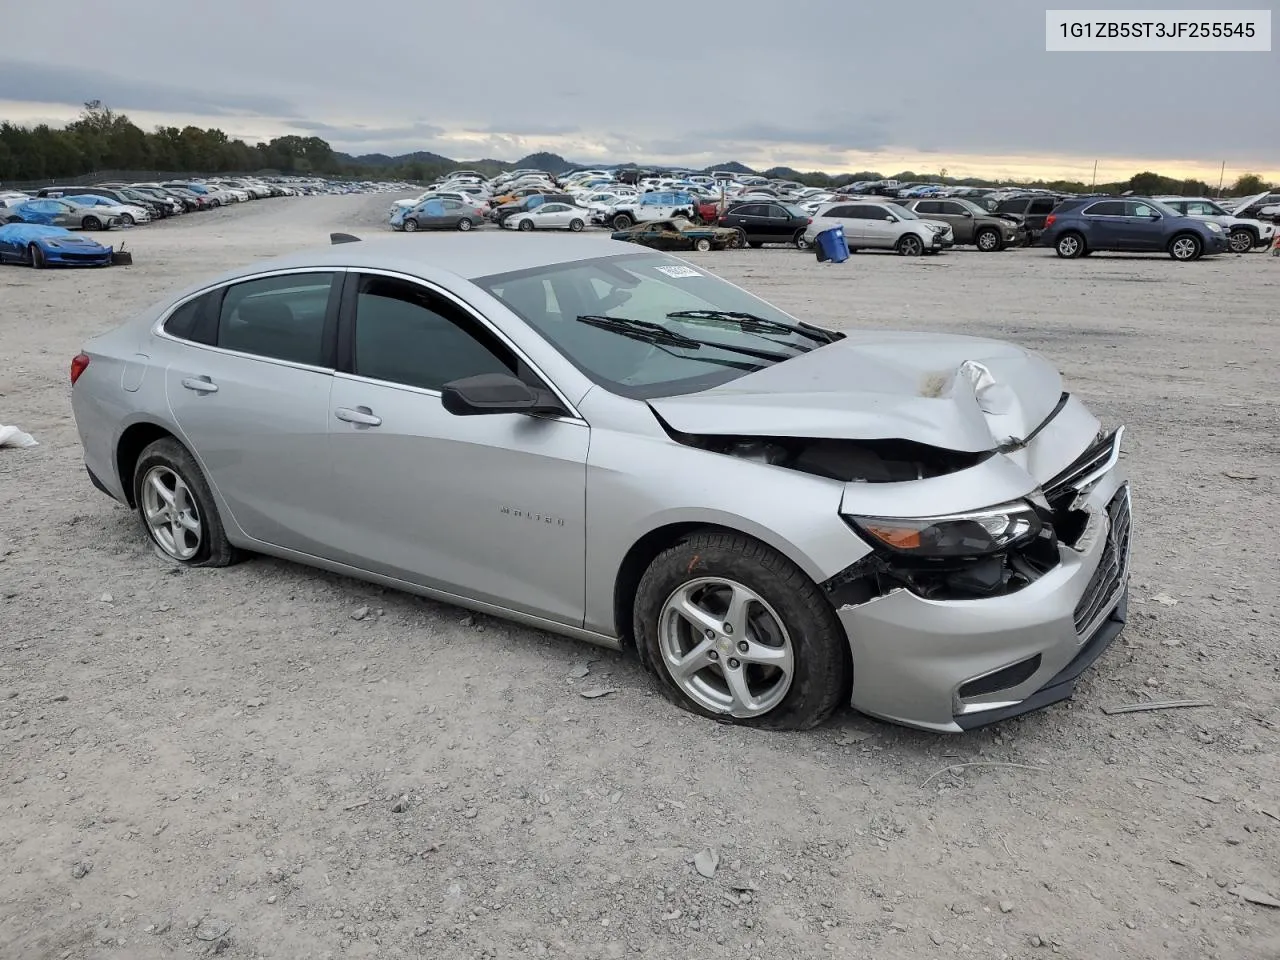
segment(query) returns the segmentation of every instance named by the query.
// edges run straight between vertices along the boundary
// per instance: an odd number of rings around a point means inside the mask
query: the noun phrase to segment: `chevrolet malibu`
[[[1119,460],[1121,429],[1105,430],[1044,359],[1013,345],[969,337],[829,328],[791,316],[694,264],[621,242],[563,237],[428,237],[413,245],[335,235],[333,246],[239,269],[164,299],[121,328],[88,342],[71,364],[74,410],[91,482],[136,513],[155,546],[179,565],[225,566],[246,553],[272,554],[615,648],[631,648],[672,702],[709,718],[776,728],[812,728],[843,703],[882,718],[936,731],[964,731],[1063,700],[1121,630],[1126,608],[1131,500]]]

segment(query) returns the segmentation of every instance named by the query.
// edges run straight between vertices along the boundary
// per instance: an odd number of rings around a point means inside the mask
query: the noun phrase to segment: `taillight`
[[[73,358],[70,367],[70,379],[73,386],[87,368],[90,362],[90,357],[84,353],[80,353]]]
[[[1046,218],[1045,224],[1046,228],[1050,227],[1054,223],[1056,219],[1056,215],[1052,214],[1048,214]]]

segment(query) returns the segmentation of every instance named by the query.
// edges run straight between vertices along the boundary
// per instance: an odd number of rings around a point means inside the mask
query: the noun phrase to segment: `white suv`
[[[1246,253],[1257,247],[1270,247],[1276,229],[1274,224],[1255,219],[1235,217],[1213,200],[1206,198],[1191,198],[1171,196],[1153,198],[1185,215],[1201,220],[1219,224],[1227,234],[1230,251],[1237,254]]]
[[[846,242],[851,252],[861,249],[892,249],[901,255],[912,256],[937,252],[955,245],[951,224],[923,219],[910,210],[888,202],[837,201],[820,206],[804,234],[805,243],[812,244],[817,233],[838,225],[843,228]]]

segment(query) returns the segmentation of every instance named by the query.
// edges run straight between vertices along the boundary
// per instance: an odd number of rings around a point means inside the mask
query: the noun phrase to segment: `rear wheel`
[[[569,230],[572,232],[580,232],[583,230],[585,225],[583,221],[576,218],[569,223]]]
[[[615,215],[612,221],[612,225],[615,230],[623,230],[632,226],[635,221],[627,214],[624,213]]]
[[[747,248],[749,245],[748,237],[744,229],[739,228],[736,233],[736,241],[735,246],[738,248]]]
[[[84,230],[97,231],[102,230],[103,226],[101,221],[98,218],[91,216],[84,218],[81,225]]]
[[[975,239],[976,245],[979,250],[985,252],[991,252],[999,250],[1001,245],[1000,236],[997,230],[991,228],[987,228],[979,231]]]
[[[801,230],[795,233],[792,241],[794,246],[800,250],[806,250],[810,246],[805,237],[805,232]]]
[[[166,437],[150,444],[141,454],[134,469],[133,490],[138,513],[151,540],[168,558],[188,566],[226,566],[237,560],[237,552],[227,539],[208,485],[193,457],[176,439]]]
[[[1250,231],[1243,229],[1232,230],[1229,236],[1229,245],[1232,252],[1239,254],[1247,253],[1251,251],[1255,244],[1255,239],[1253,235]]]
[[[1191,234],[1182,234],[1173,238],[1168,247],[1169,254],[1173,259],[1184,262],[1192,261],[1200,257],[1202,250],[1202,244],[1198,237]]]
[[[711,250],[712,246],[710,239],[706,238],[698,238],[694,244],[694,249],[699,252],[707,252]]]
[[[922,241],[916,234],[909,233],[902,236],[896,245],[896,250],[899,255],[906,256],[919,256],[923,254],[924,250],[924,246]]]
[[[29,244],[28,251],[31,264],[35,269],[44,269],[47,265],[47,261],[43,251],[37,244]]]
[[[464,232],[470,231],[473,227],[473,223],[469,218],[465,218],[460,219],[457,225],[457,230]]]
[[[417,220],[413,218],[406,218],[403,222],[403,229],[407,232],[416,232],[419,228],[419,224]]]
[[[657,556],[641,579],[633,609],[633,627],[639,655],[664,695],[683,708],[717,720],[783,729],[808,729],[826,720],[846,695],[850,677],[847,641],[827,599],[803,571],[772,549],[742,534],[709,531],[692,535]]]
[[[1059,257],[1067,259],[1077,258],[1085,252],[1085,245],[1083,237],[1079,234],[1074,232],[1067,232],[1060,237],[1055,245],[1055,251]]]

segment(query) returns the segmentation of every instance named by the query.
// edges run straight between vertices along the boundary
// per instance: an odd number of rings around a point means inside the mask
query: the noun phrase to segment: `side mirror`
[[[536,390],[510,374],[481,374],[445,383],[442,392],[442,405],[449,413],[460,416],[512,413],[537,414],[559,414],[564,412],[559,403],[545,391]]]
[[[1154,212],[1149,215],[1148,219],[1152,221],[1157,221],[1162,219],[1162,215],[1158,212]]]
[[[973,218],[974,215],[969,211],[963,211],[962,216],[966,218]]]

